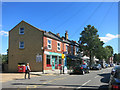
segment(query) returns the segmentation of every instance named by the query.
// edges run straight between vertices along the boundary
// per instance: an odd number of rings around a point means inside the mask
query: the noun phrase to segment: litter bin
[[[18,72],[25,72],[26,67],[24,63],[19,63],[18,66]]]

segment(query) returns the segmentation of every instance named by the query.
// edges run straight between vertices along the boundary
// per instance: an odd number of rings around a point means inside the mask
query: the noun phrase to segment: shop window
[[[50,55],[46,55],[46,61],[47,67],[51,67],[50,60]]]
[[[20,28],[19,30],[19,34],[24,34],[24,28]]]

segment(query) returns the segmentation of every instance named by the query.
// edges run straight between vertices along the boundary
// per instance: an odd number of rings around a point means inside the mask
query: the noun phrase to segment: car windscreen
[[[93,65],[96,66],[98,66],[98,64]]]
[[[114,69],[116,70],[120,70],[120,66],[115,66]]]

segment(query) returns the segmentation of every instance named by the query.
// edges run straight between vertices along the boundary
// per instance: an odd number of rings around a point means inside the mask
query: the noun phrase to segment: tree
[[[116,52],[113,57],[114,64],[115,63],[120,63],[120,53],[117,54]]]
[[[101,50],[104,43],[102,42],[104,41],[100,41],[99,36],[97,33],[98,31],[94,26],[88,25],[86,26],[88,27],[84,27],[84,29],[80,34],[81,36],[79,40],[80,46],[80,51],[81,51],[85,52],[82,54],[89,56],[90,58],[90,67],[94,62],[93,63],[93,58],[99,50],[100,53],[100,49]]]
[[[8,63],[8,48],[7,51],[7,55],[1,55],[0,53],[0,57],[2,60],[2,64]]]
[[[8,56],[6,55],[2,55],[2,62],[3,64],[8,63]]]
[[[113,48],[110,46],[105,46],[104,49],[105,49],[104,54],[104,58],[107,63],[109,63],[109,59],[112,55],[113,57]]]

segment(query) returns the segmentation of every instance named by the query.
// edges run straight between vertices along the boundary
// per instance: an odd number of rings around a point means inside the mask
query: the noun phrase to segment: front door
[[[55,68],[55,57],[52,57],[52,70],[56,69]]]

